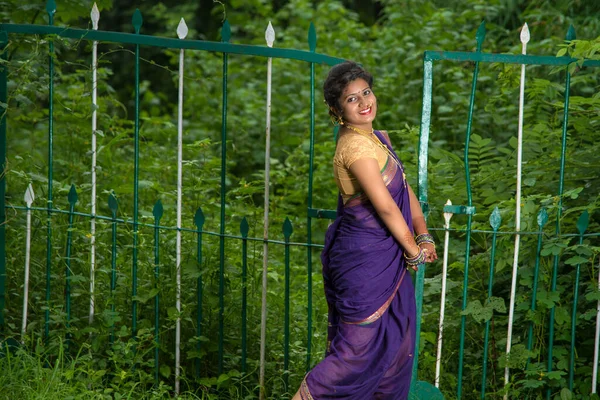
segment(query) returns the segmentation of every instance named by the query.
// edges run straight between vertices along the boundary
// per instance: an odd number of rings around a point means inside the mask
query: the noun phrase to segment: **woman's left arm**
[[[422,211],[421,206],[412,188],[408,185],[410,204],[413,225],[414,231],[416,235],[429,234],[426,223],[424,215]],[[435,248],[435,245],[431,243],[423,243],[419,245],[424,249],[427,250],[426,262],[432,262],[438,258]]]

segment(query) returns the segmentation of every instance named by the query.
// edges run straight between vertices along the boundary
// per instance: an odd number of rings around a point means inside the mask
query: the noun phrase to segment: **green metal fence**
[[[531,316],[536,310],[540,262],[549,260],[542,251],[542,244],[559,239],[569,242],[575,238],[580,246],[585,238],[596,241],[599,233],[586,232],[589,222],[588,210],[583,211],[576,225],[578,232],[563,232],[562,217],[565,188],[566,157],[567,139],[569,135],[569,109],[571,74],[567,67],[577,61],[567,56],[559,57],[526,55],[526,46],[529,39],[529,32],[526,23],[521,33],[522,54],[486,54],[481,51],[486,32],[483,22],[477,32],[477,50],[473,52],[458,52],[426,51],[424,57],[424,78],[423,101],[419,145],[419,187],[418,196],[425,210],[429,210],[428,197],[428,157],[431,121],[436,117],[432,110],[433,88],[433,68],[435,63],[442,62],[474,63],[474,67],[464,142],[464,160],[467,205],[453,205],[449,200],[443,208],[446,223],[443,229],[445,233],[445,250],[442,277],[442,294],[439,332],[437,342],[437,365],[435,377],[436,386],[440,386],[441,363],[443,359],[446,367],[457,374],[456,389],[450,389],[458,398],[469,397],[486,398],[486,387],[492,386],[487,368],[490,354],[490,325],[494,314],[504,314],[504,303],[493,296],[495,274],[494,270],[498,235],[504,235],[515,238],[514,255],[510,296],[504,299],[509,301],[508,330],[506,338],[506,359],[518,358],[520,353],[525,353],[527,360],[525,368],[516,368],[507,361],[504,370],[504,388],[516,384],[510,373],[511,366],[523,381],[531,366],[534,339],[536,344],[538,362],[546,362],[545,370],[537,371],[541,383],[536,387],[542,387],[549,382],[544,376],[560,381],[561,373],[552,374],[557,364],[553,356],[553,349],[556,344],[555,329],[556,321],[555,312],[557,300],[550,303],[547,324],[548,332],[537,333],[538,337],[534,338],[533,326],[541,327],[544,323],[535,323]],[[472,121],[477,118],[474,108],[477,92],[478,76],[481,65],[490,63],[521,64],[521,89],[519,109],[519,124],[516,171],[514,229],[500,232],[501,218],[497,207],[490,217],[491,230],[473,229],[473,217],[476,211],[473,205],[469,156],[469,147],[472,142],[471,134]],[[546,209],[540,204],[537,231],[525,232],[520,229],[521,191],[522,142],[523,130],[523,109],[525,81],[525,66],[563,66],[565,71],[564,100],[560,165],[557,191],[556,224],[553,234],[544,228],[548,220]],[[461,238],[465,245],[459,344],[457,363],[449,362],[443,355],[442,350],[445,286],[447,276],[449,236],[451,232]],[[478,394],[463,392],[465,354],[474,350],[465,346],[468,316],[483,310],[490,314],[481,318],[486,324],[481,336],[471,337],[471,344],[483,340],[481,380]],[[473,299],[468,297],[470,259],[476,254],[487,254],[480,244],[475,252],[472,246],[472,235],[477,232],[491,234],[491,243],[487,292],[487,298]],[[521,349],[516,353],[511,348],[514,337],[513,332],[517,278],[521,269],[535,264],[532,282],[529,315],[523,315],[528,321],[528,330],[517,339],[519,343],[526,343],[526,352]],[[571,318],[571,333],[568,339],[570,352],[566,386],[572,392],[574,383],[575,355],[578,342],[577,322],[583,313],[578,307],[578,298],[580,290],[580,270],[583,264],[594,270],[593,257],[581,257],[576,261]],[[557,296],[557,281],[559,264],[565,265],[559,252],[553,252],[550,296]],[[596,331],[593,362],[583,370],[590,367],[591,393],[596,393],[599,341]],[[537,250],[534,258],[519,259],[519,245],[521,240],[537,240]],[[453,215],[463,215],[467,218],[462,228],[451,229],[449,222]],[[417,274],[418,292],[422,294],[425,272],[422,268]],[[600,62],[596,60],[579,60],[579,65],[595,68],[600,67]],[[560,384],[545,390],[548,399],[560,391]],[[575,31],[571,25],[566,37],[566,44],[575,39]],[[482,309],[469,308],[473,301],[483,305]],[[496,384],[494,394],[503,395]],[[590,340],[591,334],[587,332],[584,340]],[[518,398],[527,396],[522,392]],[[571,396],[562,392],[561,396]],[[445,351],[455,353],[454,349]],[[504,398],[511,397],[504,393]],[[528,389],[536,388],[535,384]]]
[[[28,214],[27,230],[26,279],[29,273],[31,220],[32,212],[38,219],[41,212],[46,213],[46,267],[43,327],[43,339],[48,341],[57,322],[63,321],[68,345],[74,332],[82,328],[81,319],[72,315],[72,283],[73,233],[82,218],[91,221],[91,257],[89,303],[89,324],[93,323],[97,310],[96,298],[98,294],[94,286],[98,265],[95,246],[97,235],[110,242],[109,340],[112,346],[123,334],[116,327],[117,316],[123,313],[123,304],[117,304],[116,297],[118,276],[123,274],[122,241],[124,230],[131,241],[126,252],[130,258],[130,333],[134,340],[133,350],[137,352],[138,342],[148,345],[139,337],[140,301],[139,284],[141,241],[142,229],[153,230],[154,276],[155,289],[151,291],[154,302],[153,353],[154,378],[158,384],[161,368],[168,362],[159,360],[160,354],[175,353],[175,391],[179,392],[182,340],[194,340],[196,352],[191,360],[195,367],[195,378],[201,378],[202,338],[210,334],[203,331],[203,311],[205,298],[202,271],[197,272],[194,287],[184,284],[184,290],[196,290],[195,338],[181,338],[181,234],[193,234],[197,237],[196,260],[198,268],[207,263],[203,258],[203,242],[207,236],[218,238],[219,253],[218,268],[218,363],[217,374],[224,374],[225,301],[226,240],[240,241],[242,248],[241,358],[238,367],[243,375],[249,373],[247,366],[247,267],[249,242],[264,243],[265,265],[264,283],[267,275],[267,246],[283,246],[285,257],[284,371],[289,370],[290,334],[290,246],[305,248],[307,260],[307,318],[305,371],[314,361],[312,315],[312,296],[313,250],[322,246],[312,243],[311,215],[307,215],[307,243],[295,243],[290,240],[293,228],[288,219],[283,226],[284,241],[273,240],[266,230],[264,238],[250,237],[247,218],[242,219],[238,235],[226,234],[226,199],[228,83],[229,55],[244,55],[264,58],[269,61],[273,58],[293,60],[309,64],[311,98],[309,127],[311,144],[310,175],[307,200],[308,208],[312,209],[312,187],[315,103],[315,64],[333,65],[343,60],[316,52],[316,32],[312,24],[308,33],[308,50],[279,49],[269,46],[254,46],[229,43],[231,35],[229,25],[226,20],[221,31],[222,43],[197,40],[183,40],[188,32],[183,19],[177,30],[179,40],[140,34],[144,19],[138,10],[133,14],[132,23],[135,34],[98,31],[99,12],[95,5],[91,14],[93,29],[53,27],[56,3],[48,0],[46,9],[49,20],[49,26],[6,24],[0,26],[0,47],[4,51],[12,37],[19,41],[19,35],[41,35],[48,38],[48,130],[47,207],[32,207],[35,196],[33,188],[29,185],[26,196],[27,207],[7,204],[4,195],[7,175],[2,175],[2,214],[0,234],[4,237],[7,208]],[[181,215],[181,159],[184,50],[222,53],[222,83],[220,213],[219,232],[204,230],[205,216],[199,207],[191,220],[195,228],[186,228]],[[142,47],[178,49],[180,53],[178,134],[179,140],[177,226],[162,226],[161,221],[164,210],[159,199],[152,209],[153,222],[140,222],[140,119],[140,63]],[[68,194],[68,211],[55,206],[54,184],[54,89],[56,56],[54,38],[91,42],[93,49],[92,72],[93,76],[92,105],[92,185],[91,214],[78,209],[78,192],[73,184]],[[117,217],[121,212],[116,192],[108,196],[109,216],[96,214],[96,172],[97,102],[97,46],[104,43],[116,43],[134,48],[135,66],[133,77],[135,82],[133,128],[133,210],[130,218]],[[160,298],[161,266],[166,264],[161,254],[164,232],[175,231],[177,238],[176,258],[175,345],[173,349],[162,348],[159,319],[174,302]],[[62,284],[58,284],[57,269],[63,265],[56,265],[54,233],[67,228]],[[0,257],[0,325],[4,334],[9,332],[4,320],[6,291],[6,257]],[[0,157],[6,161],[7,120],[10,121],[10,110],[4,106],[0,132],[3,142]],[[2,67],[0,78],[0,102],[8,103],[8,68]],[[265,385],[265,343],[263,319],[260,358],[260,387]],[[24,296],[22,340],[30,333],[27,324],[28,316],[27,281]],[[55,292],[64,288],[64,312],[56,302]],[[266,210],[268,210],[268,168],[266,178]],[[285,387],[289,392],[288,374],[284,372]],[[265,305],[267,288],[263,286],[263,308]],[[68,219],[66,227],[59,216],[66,215]],[[2,240],[0,251],[4,251],[6,242]]]
[[[217,374],[226,373],[224,339],[226,335],[226,253],[227,241],[239,243],[241,264],[241,348],[239,349],[239,370],[248,374],[248,246],[263,244],[262,331],[261,334],[259,385],[265,387],[266,340],[264,329],[266,309],[268,247],[277,247],[283,265],[284,308],[281,339],[283,343],[282,362],[284,387],[289,390],[291,253],[294,249],[306,252],[306,331],[304,332],[305,359],[303,363],[306,370],[319,358],[322,350],[313,348],[313,254],[322,244],[313,242],[313,220],[335,218],[335,211],[315,207],[313,197],[314,152],[315,152],[315,64],[333,65],[343,60],[316,52],[316,33],[312,24],[308,34],[308,51],[230,44],[231,33],[226,21],[222,30],[222,42],[183,40],[188,33],[183,20],[177,31],[179,39],[174,39],[140,34],[143,20],[139,10],[133,15],[134,34],[99,31],[97,9],[92,12],[93,29],[52,27],[56,6],[52,0],[47,3],[49,26],[0,24],[0,49],[5,49],[12,37],[41,35],[48,38],[48,169],[45,207],[32,207],[35,195],[31,185],[25,194],[26,207],[6,203],[6,173],[0,178],[0,324],[5,335],[12,330],[5,323],[7,262],[5,231],[8,209],[27,215],[27,243],[30,243],[31,215],[42,221],[45,214],[46,263],[43,338],[52,337],[52,327],[63,321],[68,345],[76,331],[85,327],[81,320],[70,315],[73,302],[89,302],[88,324],[99,313],[95,276],[100,265],[94,245],[102,240],[110,244],[109,257],[104,258],[103,267],[110,277],[107,328],[111,345],[129,333],[135,339],[134,350],[151,360],[154,378],[158,382],[161,375],[161,366],[174,363],[174,384],[178,392],[182,365],[192,365],[195,378],[202,378],[203,339],[210,333],[203,331],[207,301],[217,309]],[[289,59],[307,64],[310,83],[310,121],[306,121],[310,132],[309,167],[305,243],[292,242],[293,226],[287,218],[282,227],[284,240],[275,240],[268,234],[269,157],[266,157],[265,232],[263,237],[251,237],[247,218],[241,219],[239,234],[226,233],[226,185],[228,127],[227,125],[229,55],[244,55],[269,59]],[[184,50],[214,52],[222,55],[222,115],[221,116],[220,204],[218,232],[205,229],[205,215],[200,207],[193,216],[181,216],[181,174],[178,175],[177,226],[161,225],[164,209],[159,199],[143,222],[140,219],[140,58],[141,47],[175,49],[180,51],[178,143],[181,152]],[[95,58],[98,43],[117,43],[134,48],[136,70],[132,72],[135,81],[133,132],[134,164],[132,212],[130,217],[119,217],[120,205],[114,192],[107,196],[109,215],[100,215],[96,211],[95,164],[91,169],[93,192],[90,214],[78,208],[78,194],[75,185],[68,192],[66,210],[55,205],[53,154],[55,132],[53,125],[55,38],[91,42]],[[424,321],[431,324],[431,313],[440,311],[436,372],[419,370],[419,341],[415,350],[414,383],[422,376],[434,376],[435,382],[449,397],[468,397],[463,391],[465,354],[474,351],[466,344],[471,234],[489,232],[491,245],[486,305],[493,299],[495,255],[499,236],[515,237],[515,263],[513,268],[513,289],[519,263],[519,238],[531,237],[536,242],[535,273],[530,309],[535,312],[539,262],[545,259],[541,255],[542,244],[555,238],[575,238],[582,244],[584,238],[596,239],[600,234],[586,232],[589,216],[584,212],[578,225],[579,233],[562,233],[560,227],[563,194],[564,194],[565,154],[568,136],[570,74],[566,73],[561,165],[557,195],[560,204],[554,234],[549,234],[545,228],[548,216],[542,208],[538,219],[539,229],[534,232],[519,231],[518,217],[515,231],[500,231],[500,214],[495,212],[490,217],[492,231],[471,228],[475,209],[471,195],[469,148],[480,63],[565,66],[577,61],[568,57],[488,54],[481,51],[486,31],[483,25],[477,33],[477,52],[426,52],[424,56],[423,113],[419,140],[418,196],[426,213],[430,211],[428,194],[428,148],[431,122],[436,116],[432,109],[433,67],[435,62],[472,62],[475,66],[464,143],[465,178],[467,183],[467,205],[447,205],[442,210],[447,215],[446,226],[432,226],[439,238],[445,235],[442,279],[445,283],[450,235],[464,243],[464,274],[458,348],[442,351],[445,285],[443,285],[441,305],[422,304],[426,274],[424,267],[415,275],[419,315],[426,306]],[[75,259],[73,233],[81,220],[91,223],[89,299],[73,298],[70,290],[73,280],[71,262]],[[193,275],[194,281],[181,281],[182,253],[193,254],[197,267],[206,264],[205,254],[207,239],[215,238],[218,243],[218,289],[215,304],[213,293],[204,293],[205,283],[201,271]],[[145,330],[141,336],[138,324],[141,307],[148,299],[139,298],[140,251],[151,248],[153,288],[151,291],[153,318],[150,334]],[[195,320],[190,322],[195,328],[195,337],[181,337],[181,291],[195,291]],[[490,386],[486,354],[489,352],[491,316],[487,318],[481,332],[484,348],[478,358],[482,363],[480,397],[486,397],[486,387]],[[567,385],[573,389],[579,267],[589,261],[582,261],[578,265],[572,310],[570,372]],[[175,323],[175,348],[167,349],[161,347],[160,319],[168,313]],[[547,343],[544,338],[548,375],[553,371],[554,306],[549,309]],[[7,108],[0,121],[0,158],[7,170],[7,121],[10,121],[10,109]],[[160,298],[161,279],[168,273],[176,272],[176,300]],[[117,281],[128,274],[130,301],[120,305],[115,300]],[[59,252],[64,252],[64,278],[59,278],[63,265],[55,265],[57,244],[53,241],[55,231],[68,230]],[[166,261],[164,247],[166,234],[176,234],[175,260]],[[0,104],[7,104],[8,73],[6,66],[0,70]],[[514,289],[508,299],[511,305],[506,353],[511,354]],[[126,324],[119,324],[116,316],[129,306],[130,332],[117,330]],[[445,370],[457,375],[457,387],[444,387],[442,359]],[[59,279],[63,282],[58,288],[64,289],[64,313],[53,294]],[[452,215],[466,215],[465,227],[449,228]],[[27,283],[24,284],[23,337],[27,334]],[[560,255],[553,255],[552,291],[555,291]],[[598,335],[596,335],[592,393],[596,390]],[[180,349],[191,339],[195,350],[181,360]],[[533,342],[534,321],[528,322],[527,349],[531,351]],[[96,107],[92,114],[92,147],[97,134]],[[93,73],[94,89],[96,84],[97,61],[93,59],[91,72]],[[586,60],[582,66],[597,68],[600,62]],[[457,364],[443,354],[458,354]],[[163,360],[158,358],[175,353],[174,360]],[[29,245],[26,250],[26,271],[29,269]],[[507,366],[504,385],[511,383]],[[16,313],[16,306],[10,307],[10,313]],[[571,31],[567,40],[575,39]],[[419,318],[417,332],[422,331]],[[96,105],[96,92],[91,104]],[[501,394],[497,383],[494,387]]]

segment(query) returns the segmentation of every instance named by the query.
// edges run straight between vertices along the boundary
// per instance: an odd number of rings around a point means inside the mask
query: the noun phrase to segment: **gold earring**
[[[344,125],[344,122],[342,117],[335,114],[330,114],[330,118],[334,126],[343,125]]]

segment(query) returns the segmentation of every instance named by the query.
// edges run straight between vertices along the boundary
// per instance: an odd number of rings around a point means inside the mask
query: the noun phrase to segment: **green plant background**
[[[586,236],[581,246],[573,236],[555,236],[565,69],[533,67],[527,69],[523,164],[522,230],[536,233],[540,206],[548,211],[536,313],[529,312],[537,235],[522,237],[513,350],[507,362],[503,355],[506,344],[507,314],[514,235],[498,235],[493,301],[486,303],[491,241],[489,217],[497,206],[502,217],[501,232],[513,231],[519,66],[493,64],[481,66],[470,147],[474,215],[463,397],[480,398],[484,321],[491,320],[492,333],[487,397],[502,398],[505,361],[513,367],[508,398],[542,398],[549,386],[555,398],[590,398],[593,344],[598,293],[598,235]],[[482,51],[520,53],[519,30],[526,21],[531,32],[530,54],[599,58],[600,5],[593,1],[542,1],[531,4],[503,0],[342,2],[333,0],[247,1],[223,2],[97,2],[101,12],[100,30],[132,32],[131,15],[137,6],[145,17],[141,33],[172,37],[182,16],[190,28],[189,38],[220,41],[220,27],[225,17],[232,27],[232,42],[262,45],[269,20],[276,30],[276,47],[306,49],[309,21],[317,27],[317,52],[359,61],[373,73],[380,106],[377,128],[388,130],[416,189],[416,161],[422,85],[422,57],[424,50],[474,50],[476,28],[485,19],[488,33]],[[161,386],[153,386],[153,296],[157,293],[154,277],[153,228],[140,229],[138,339],[131,339],[131,227],[119,225],[116,298],[109,296],[111,224],[97,223],[97,317],[93,325],[87,325],[89,275],[89,219],[75,218],[71,282],[73,301],[71,328],[65,327],[64,276],[67,216],[53,216],[51,341],[42,343],[45,290],[46,213],[35,211],[33,215],[29,332],[23,351],[1,357],[0,396],[6,398],[162,398],[172,393],[174,356],[175,238],[173,231],[161,231],[161,250]],[[183,236],[183,395],[192,398],[257,398],[262,242],[250,242],[248,264],[248,374],[240,373],[241,279],[241,241],[226,240],[225,281],[225,372],[217,374],[218,337],[219,237],[204,234],[202,265],[196,263],[196,234],[186,232]],[[9,206],[22,206],[26,187],[31,182],[36,196],[34,206],[45,207],[47,182],[48,80],[48,38],[12,34],[6,51],[9,70],[7,200],[7,335],[19,336],[23,282],[25,214]],[[266,59],[231,55],[228,76],[226,234],[238,235],[241,218],[247,217],[251,237],[262,237]],[[293,224],[292,242],[305,242],[308,171],[310,85],[308,64],[276,59],[273,63],[273,97],[270,238],[283,241],[282,225],[287,217]],[[187,51],[186,55],[184,125],[184,226],[193,229],[195,212],[201,207],[206,219],[204,231],[219,232],[222,58],[220,54]],[[178,51],[142,47],[141,79],[140,222],[153,224],[152,208],[159,198],[165,207],[161,225],[175,226],[176,182],[176,132]],[[77,211],[90,212],[91,43],[55,38],[54,208],[68,210],[67,194],[73,183],[78,193]],[[108,197],[113,191],[119,200],[119,218],[132,218],[133,180],[133,48],[104,43],[99,47],[98,126],[98,214],[109,215]],[[439,242],[443,237],[443,204],[450,198],[454,204],[467,204],[462,156],[473,64],[441,62],[435,66],[429,169],[429,223]],[[563,217],[559,223],[562,234],[577,234],[576,223],[585,209],[590,214],[588,232],[600,232],[599,189],[600,75],[597,69],[573,66]],[[292,307],[290,389],[283,384],[283,246],[273,245],[270,251],[267,381],[265,388],[268,398],[286,398],[305,374],[307,280],[305,247],[291,248]],[[447,398],[455,397],[458,341],[464,258],[464,217],[454,216],[451,244],[441,387]],[[314,194],[314,207],[335,209],[336,192],[330,169],[335,142],[325,106],[317,100]],[[442,263],[427,267],[419,378],[433,382]],[[314,329],[312,363],[318,362],[325,347],[326,315],[317,249],[313,255]],[[574,265],[582,266],[577,334],[578,340],[574,391],[565,390],[568,368]],[[0,0],[1,22],[47,24],[45,5]],[[90,1],[58,1],[55,25],[89,28]],[[556,336],[553,373],[546,373],[547,318],[550,307],[556,306]],[[195,338],[195,279],[201,274],[204,283],[203,336]],[[561,255],[557,292],[550,292],[552,256]],[[313,223],[313,241],[321,244],[328,220]],[[529,321],[534,321],[534,353],[524,351]],[[563,37],[572,23],[581,39],[566,47]],[[317,64],[317,99],[328,68]],[[109,326],[116,322],[117,346],[108,346]],[[193,379],[195,356],[201,359],[201,380]],[[533,362],[524,371],[528,354]],[[109,312],[114,301],[118,313]]]

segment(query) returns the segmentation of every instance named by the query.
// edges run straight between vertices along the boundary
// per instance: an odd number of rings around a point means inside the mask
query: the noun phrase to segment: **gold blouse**
[[[333,161],[334,178],[342,196],[344,204],[353,196],[360,193],[362,190],[357,180],[350,171],[350,167],[357,159],[372,158],[377,160],[380,170],[383,170],[387,162],[388,154],[369,138],[357,133],[348,132],[339,137]]]

